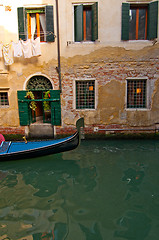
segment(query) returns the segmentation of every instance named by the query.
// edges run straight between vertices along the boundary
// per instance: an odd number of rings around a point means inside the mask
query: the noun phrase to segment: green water
[[[56,240],[129,240],[158,240],[159,236],[159,141],[145,140],[141,141],[135,140],[109,140],[104,141],[83,141],[81,145],[76,150],[56,155],[34,159],[0,163],[0,239],[23,240],[39,239]]]

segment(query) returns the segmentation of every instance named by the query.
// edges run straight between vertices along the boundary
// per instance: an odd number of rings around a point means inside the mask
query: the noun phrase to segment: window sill
[[[124,110],[129,111],[150,111],[150,109],[148,108],[127,108]]]
[[[77,109],[75,108],[76,111],[95,111],[97,109]]]
[[[72,45],[80,45],[83,44],[81,45],[85,44],[88,45],[86,44],[90,45],[88,44],[92,45],[93,44],[98,44],[101,42],[98,40],[94,41],[83,41],[79,42],[71,41],[67,41],[67,46]]]
[[[0,105],[0,108],[6,109],[4,108],[9,108],[9,105],[3,106],[4,105]]]
[[[135,43],[139,42],[139,43],[152,42],[154,40],[150,40],[144,39],[146,40],[128,40],[128,42],[132,43],[136,42]]]

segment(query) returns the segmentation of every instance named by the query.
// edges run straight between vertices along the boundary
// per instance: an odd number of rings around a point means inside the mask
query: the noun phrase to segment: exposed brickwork
[[[72,134],[76,131],[75,127],[64,127],[66,128],[62,127],[56,127],[56,135],[60,135],[64,134],[68,135]]]
[[[155,89],[156,82],[159,81],[159,71],[158,67],[159,63],[158,53],[159,45],[154,46],[137,51],[127,51],[121,48],[104,48],[103,51],[95,51],[95,52],[85,56],[79,56],[79,62],[78,58],[74,59],[68,59],[67,64],[62,66],[63,77],[62,84],[63,93],[62,96],[62,120],[63,118],[64,128],[73,123],[73,119],[81,117],[84,117],[86,125],[91,127],[87,131],[93,132],[93,127],[103,124],[103,128],[111,128],[111,124],[113,124],[113,128],[121,128],[124,126],[131,128],[132,127],[146,127],[154,125],[159,117],[159,113],[153,110],[156,104],[153,98]],[[148,90],[149,94],[148,105],[148,111],[143,112],[139,109],[137,110],[125,111],[126,107],[126,79],[130,77],[133,78],[142,78],[144,77],[148,79]],[[72,83],[77,79],[95,79],[97,86],[97,106],[96,110],[75,110],[75,89],[73,89],[74,84]],[[104,87],[105,90],[101,91]]]
[[[101,129],[114,128],[112,129],[125,128],[132,128],[137,127],[142,129],[152,127],[159,118],[159,109],[158,105],[159,99],[159,59],[158,55],[159,49],[159,44],[154,45],[156,46],[146,47],[141,50],[127,50],[123,48],[108,47],[99,49],[87,55],[80,55],[73,57],[61,59],[62,92],[61,97],[62,123],[62,127],[56,127],[56,134],[72,134],[75,130],[75,122],[79,117],[84,117],[85,121],[85,133],[94,133],[94,127],[97,127]],[[126,79],[129,77],[146,77],[148,80],[149,104],[148,109],[140,112],[140,109],[128,111],[126,109]],[[75,80],[79,80],[82,79],[94,79],[96,83],[96,109],[92,110],[80,110],[75,108]],[[24,127],[11,128],[13,121],[9,121],[10,117],[15,114],[11,114],[12,108],[1,110],[1,119],[5,119],[4,116],[6,113],[8,128],[0,128],[0,132],[3,134],[24,134]],[[59,89],[59,82],[57,73],[55,69],[56,64],[50,61],[49,63],[43,66],[43,72],[52,79],[54,89]],[[21,75],[22,80],[16,81],[24,81],[24,75]],[[13,119],[16,120],[19,118],[18,111],[17,116]],[[28,68],[25,73],[28,77]],[[32,70],[33,73],[35,70],[35,66]],[[17,123],[12,126],[18,126]],[[39,68],[35,71],[39,72]],[[22,87],[16,86],[20,89]],[[1,126],[5,125],[3,122]]]
[[[94,134],[94,135],[99,134],[103,134],[103,135],[111,133],[119,133],[123,132],[135,133],[147,133],[151,132],[154,133],[158,131],[159,130],[155,129],[155,126],[150,126],[149,128],[145,127],[137,128],[139,127],[133,128],[127,128],[127,126],[120,125],[114,124],[112,125],[103,125],[89,126],[85,126],[83,131],[81,132],[85,135]],[[62,128],[64,127],[57,127],[56,130],[56,135],[70,135],[74,133],[75,132],[75,128],[74,127],[70,128],[72,127],[67,128],[69,127]]]
[[[3,127],[5,128],[1,127],[0,128],[0,133],[3,134],[16,134],[25,135],[25,128],[23,127],[13,128],[9,127],[11,128],[6,127],[8,128]]]

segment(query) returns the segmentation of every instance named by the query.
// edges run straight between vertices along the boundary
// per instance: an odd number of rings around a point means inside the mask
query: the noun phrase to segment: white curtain
[[[33,15],[31,17],[31,38],[34,39],[34,36],[36,28],[36,17],[37,16]]]
[[[40,17],[40,22],[43,30],[44,36],[44,41],[46,41],[46,25],[45,14],[41,14],[39,15]]]

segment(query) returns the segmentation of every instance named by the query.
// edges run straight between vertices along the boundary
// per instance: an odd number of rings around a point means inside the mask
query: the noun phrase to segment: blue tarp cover
[[[3,142],[0,147],[0,154],[9,153],[17,152],[22,151],[30,150],[48,146],[62,142],[68,139],[69,137],[67,138],[52,140],[44,141],[40,141],[26,142],[28,143],[22,142]]]

